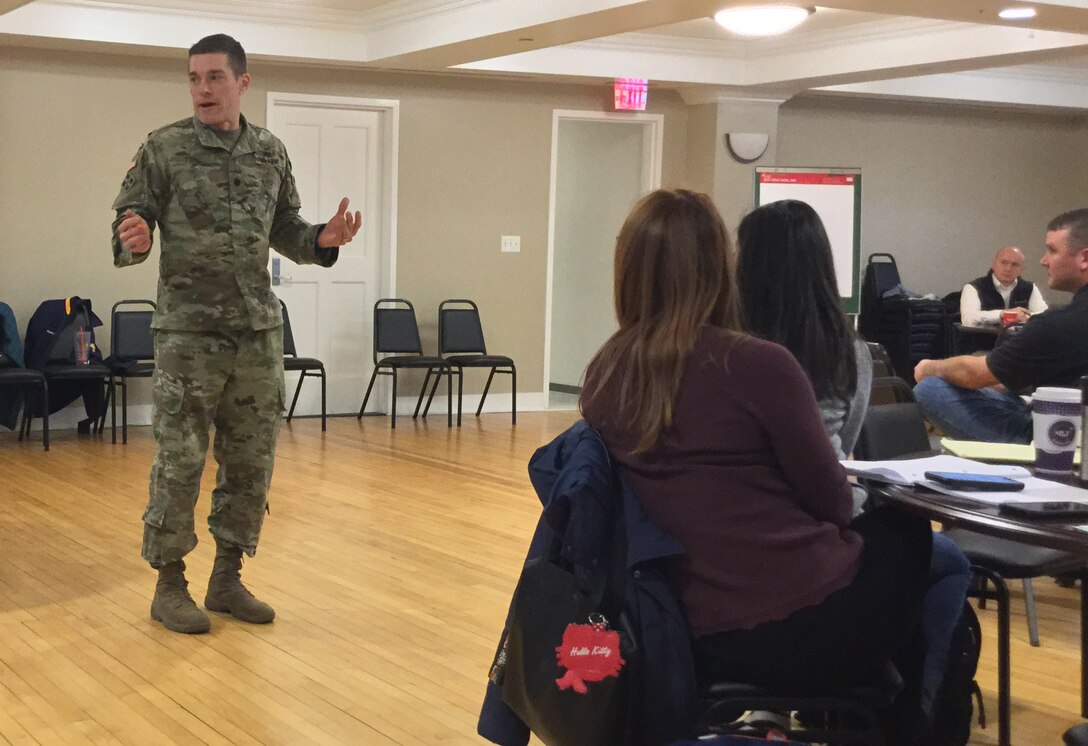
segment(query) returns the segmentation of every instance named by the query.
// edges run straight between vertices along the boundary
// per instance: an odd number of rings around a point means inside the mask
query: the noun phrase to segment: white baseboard
[[[81,399],[58,412],[50,416],[50,430],[76,429],[77,423],[87,417]],[[517,407],[519,412],[530,412],[545,411],[549,410],[549,396],[547,392],[518,393]],[[509,413],[511,409],[511,393],[489,393],[482,412],[489,413]],[[147,426],[151,424],[152,404],[128,406],[128,426]],[[399,415],[411,415],[417,400],[416,396],[398,396],[397,410]],[[480,395],[472,394],[463,396],[462,411],[463,417],[473,415],[479,403]],[[430,416],[440,415],[446,408],[446,396],[436,394],[431,406]],[[121,412],[118,406],[117,421],[119,429],[121,425]],[[106,428],[110,427],[110,415],[107,411]],[[388,410],[384,407],[380,410],[372,410],[388,414]],[[40,427],[40,420],[34,423],[35,431]],[[456,413],[456,400],[454,400],[454,413]]]
[[[49,422],[51,431],[56,430],[75,430],[78,423],[88,417],[81,398],[60,411],[50,415]],[[128,410],[128,426],[145,426],[151,424],[151,404],[144,405],[129,405]],[[33,428],[36,432],[41,426],[41,420],[37,418],[33,424]],[[121,416],[120,406],[118,406],[117,417],[117,427],[121,427]],[[107,410],[106,419],[106,431],[110,426],[110,414]]]
[[[549,409],[549,395],[545,392],[532,392],[528,393],[519,393],[517,397],[517,412],[528,412],[545,411]],[[483,413],[507,413],[511,411],[512,398],[510,393],[489,393],[484,405]],[[410,415],[416,406],[417,396],[400,396],[397,400],[397,415]],[[480,400],[480,394],[466,395],[462,399],[462,417],[474,414]],[[436,394],[430,408],[430,416],[446,412],[446,396]],[[456,397],[453,402],[453,411],[456,416]],[[383,407],[382,412],[388,413]]]

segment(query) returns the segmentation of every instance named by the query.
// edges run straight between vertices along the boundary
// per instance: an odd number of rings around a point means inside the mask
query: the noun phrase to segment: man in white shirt
[[[963,287],[960,300],[961,324],[967,327],[1001,323],[1001,313],[1006,309],[1017,311],[1017,323],[1025,323],[1030,315],[1044,312],[1048,307],[1036,284],[1020,279],[1024,266],[1024,255],[1018,247],[1008,246],[998,251],[994,258],[992,269],[984,276],[974,280]]]

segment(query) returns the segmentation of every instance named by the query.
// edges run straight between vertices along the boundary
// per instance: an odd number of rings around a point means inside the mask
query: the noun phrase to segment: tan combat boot
[[[150,613],[152,619],[161,623],[169,630],[176,632],[190,634],[204,633],[210,631],[210,620],[207,614],[197,606],[187,590],[187,582],[184,576],[185,564],[179,560],[162,566],[158,570],[159,575]]]
[[[255,598],[240,580],[240,571],[242,563],[242,553],[240,549],[217,545],[216,555],[204,605],[210,611],[230,614],[241,621],[257,624],[265,624],[273,621],[275,613],[271,606]]]

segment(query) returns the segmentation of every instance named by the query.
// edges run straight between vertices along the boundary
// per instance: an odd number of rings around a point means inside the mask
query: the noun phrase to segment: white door
[[[616,235],[635,201],[660,184],[662,115],[612,115],[597,113],[556,111],[553,125],[552,208],[548,303],[549,307],[544,389],[571,392],[580,388],[584,371],[593,354],[617,328],[613,302],[613,259]]]
[[[335,212],[343,196],[350,198],[350,209],[362,212],[362,227],[353,242],[341,248],[338,261],[331,269],[313,265],[298,265],[273,253],[270,263],[275,292],[287,306],[298,356],[322,359],[327,373],[327,413],[357,413],[372,369],[372,308],[384,288],[391,291],[391,281],[383,282],[383,277],[390,276],[393,193],[395,138],[388,128],[396,126],[395,110],[387,106],[345,105],[345,100],[284,94],[269,94],[268,128],[285,143],[302,204],[301,216],[312,223],[326,222]],[[320,384],[311,378],[303,386],[294,414],[320,414]],[[287,373],[288,407],[298,379],[298,373]]]

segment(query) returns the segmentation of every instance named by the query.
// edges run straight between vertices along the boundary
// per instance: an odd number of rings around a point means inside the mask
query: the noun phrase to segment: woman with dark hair
[[[755,336],[781,344],[790,351],[806,373],[816,395],[824,424],[839,458],[846,458],[854,448],[867,405],[872,381],[872,359],[866,344],[857,338],[843,310],[834,269],[830,243],[818,214],[807,204],[791,199],[765,205],[747,214],[738,227],[738,279],[747,328]]]
[[[749,333],[782,345],[792,353],[814,387],[824,425],[840,460],[852,451],[868,406],[872,375],[872,360],[866,344],[856,337],[843,309],[834,269],[831,246],[821,219],[813,208],[802,201],[784,200],[761,206],[747,215],[738,226],[738,282]],[[970,563],[952,540],[935,533],[924,617],[927,646],[923,675],[922,702],[925,713],[930,713],[944,672],[951,633],[963,607],[970,576]],[[855,511],[859,513],[866,496],[863,488],[855,484]]]
[[[659,190],[639,201],[617,237],[614,296],[619,328],[589,364],[580,403],[585,419],[598,429],[650,519],[684,546],[685,558],[670,569],[669,580],[689,616],[701,682],[740,680],[768,686],[818,689],[872,681],[891,657],[907,684],[890,713],[889,735],[894,743],[912,743],[922,722],[919,691],[924,642],[920,621],[932,542],[928,523],[890,509],[875,510],[854,520],[850,486],[821,421],[813,389],[801,365],[787,349],[743,332],[730,241],[717,211],[705,194]]]

